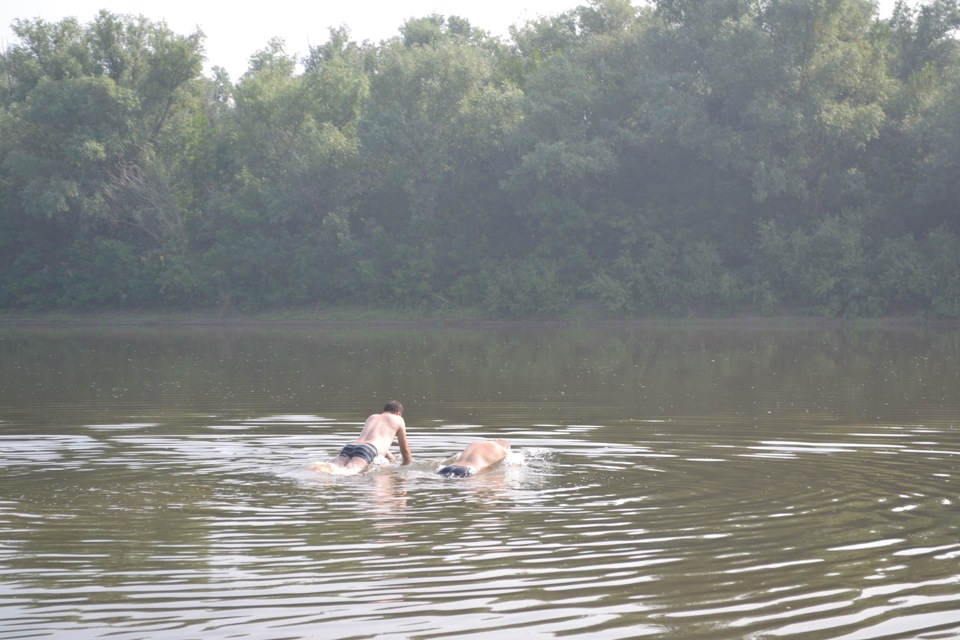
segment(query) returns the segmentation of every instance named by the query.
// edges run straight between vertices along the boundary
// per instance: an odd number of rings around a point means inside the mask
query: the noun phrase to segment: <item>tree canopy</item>
[[[459,308],[499,317],[553,317],[581,307],[610,316],[752,313],[863,317],[894,314],[960,317],[960,81],[959,0],[935,0],[916,6],[900,0],[889,18],[881,19],[872,0],[660,0],[637,6],[626,0],[591,0],[576,9],[513,26],[509,40],[490,35],[459,16],[430,15],[406,21],[391,40],[357,43],[343,27],[299,60],[276,38],[251,54],[247,72],[233,80],[220,68],[204,77],[203,32],[182,35],[143,17],[100,12],[91,22],[16,20],[17,41],[2,53],[5,81],[0,88],[0,309],[257,308],[300,306],[374,305],[425,310]]]

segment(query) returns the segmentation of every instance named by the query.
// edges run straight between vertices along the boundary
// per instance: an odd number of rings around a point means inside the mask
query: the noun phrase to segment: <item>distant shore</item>
[[[842,327],[847,326],[889,328],[960,328],[960,320],[913,317],[862,318],[850,319],[794,315],[763,316],[759,315],[625,317],[583,312],[560,317],[511,319],[490,317],[470,312],[435,312],[353,308],[339,308],[328,310],[306,309],[267,310],[247,313],[212,310],[120,310],[98,311],[57,311],[43,312],[12,310],[0,310],[0,327],[79,327],[102,326],[150,327],[163,326],[395,326],[421,327],[438,326],[465,327],[615,325],[630,326],[706,326],[756,328],[797,327]]]

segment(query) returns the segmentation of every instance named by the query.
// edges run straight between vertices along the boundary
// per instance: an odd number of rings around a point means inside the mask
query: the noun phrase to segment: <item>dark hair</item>
[[[384,407],[384,412],[388,412],[400,415],[403,411],[403,407],[401,403],[395,400],[390,400]]]

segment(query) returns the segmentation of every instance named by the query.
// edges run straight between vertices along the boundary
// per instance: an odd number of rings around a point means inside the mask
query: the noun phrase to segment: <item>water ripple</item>
[[[571,355],[520,379],[510,377],[518,342],[486,341],[481,358],[471,351],[457,368],[458,349],[403,341],[402,370],[421,348],[444,374],[407,382],[379,367],[393,356],[351,348],[346,369],[359,372],[346,383],[342,369],[331,378],[327,337],[252,359],[245,342],[199,342],[193,346],[217,351],[208,397],[193,393],[200,378],[178,362],[168,377],[151,374],[158,359],[123,370],[127,377],[147,376],[137,392],[128,380],[104,381],[111,368],[88,365],[70,399],[39,394],[71,370],[1,380],[5,390],[0,439],[0,639],[52,636],[69,640],[225,637],[264,640],[296,638],[704,638],[943,638],[960,636],[957,505],[960,446],[956,402],[946,390],[932,402],[906,369],[881,361],[847,387],[847,361],[833,356],[858,336],[844,334],[813,352],[752,341],[722,358],[697,341],[674,341],[668,354],[657,341],[577,343]],[[311,465],[329,461],[358,431],[358,395],[376,395],[398,383],[412,400],[409,423],[416,461],[407,467],[380,463],[357,477],[317,473]],[[486,436],[510,438],[516,453],[506,465],[462,482],[437,477],[435,470],[470,441]],[[499,388],[473,391],[468,373],[489,366]],[[569,347],[560,339],[524,353],[549,354]],[[276,371],[297,360],[297,374]],[[78,355],[68,339],[59,344],[71,356]],[[302,373],[308,359],[325,363]]]

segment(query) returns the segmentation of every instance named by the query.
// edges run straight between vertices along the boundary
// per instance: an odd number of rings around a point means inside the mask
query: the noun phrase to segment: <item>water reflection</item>
[[[957,502],[960,344],[952,331],[539,328],[483,330],[160,329],[3,330],[0,340],[0,639],[54,634],[64,638],[331,637],[424,638],[530,636],[737,638],[788,636],[808,638],[951,637],[960,635]],[[411,466],[381,465],[351,478],[315,473],[310,465],[332,459],[366,416],[391,396],[404,401],[415,462]],[[517,458],[475,477],[451,482],[435,473],[449,457],[480,436],[510,439]]]

